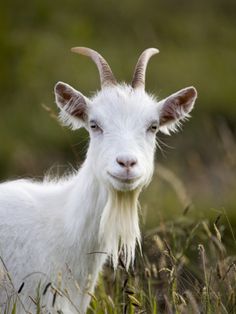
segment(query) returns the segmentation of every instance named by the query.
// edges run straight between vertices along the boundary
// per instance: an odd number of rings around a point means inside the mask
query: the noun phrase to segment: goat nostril
[[[126,166],[125,163],[120,160],[117,159],[117,162],[120,166],[125,167]]]
[[[135,164],[136,166],[137,161],[133,160],[130,162],[130,165],[132,168]]]
[[[116,158],[117,163],[122,167],[125,167],[126,166],[124,161],[122,159],[118,158]]]

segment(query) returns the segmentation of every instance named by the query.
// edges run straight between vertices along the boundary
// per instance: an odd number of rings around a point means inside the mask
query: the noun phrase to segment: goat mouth
[[[124,176],[118,176],[113,174],[109,172],[108,171],[108,175],[114,179],[122,183],[129,184],[131,184],[135,182],[139,179],[140,179],[140,177]]]

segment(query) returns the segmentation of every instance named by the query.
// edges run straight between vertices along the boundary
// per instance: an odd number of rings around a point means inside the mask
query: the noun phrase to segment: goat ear
[[[194,106],[195,101],[197,97],[197,90],[193,87],[187,87],[173,94],[160,102],[160,120],[159,124],[160,126],[159,130],[166,134],[170,134],[170,131],[177,131],[182,122],[190,117],[189,113],[190,113]]]
[[[55,86],[54,91],[57,104],[60,110],[59,118],[63,125],[71,126],[73,130],[81,127],[86,125],[87,119],[87,105],[88,99],[79,92],[67,84],[62,82],[58,82]]]

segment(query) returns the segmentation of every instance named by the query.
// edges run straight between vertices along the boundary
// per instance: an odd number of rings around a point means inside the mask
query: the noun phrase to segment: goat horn
[[[145,77],[146,69],[149,59],[155,54],[159,53],[159,50],[155,48],[149,48],[145,50],[144,50],[140,57],[139,58],[137,63],[135,69],[132,81],[132,84],[131,84],[134,89],[139,88],[144,89],[145,87]]]
[[[73,47],[75,48],[71,48],[71,51],[79,54],[84,55],[89,57],[94,61],[98,68],[100,76],[101,86],[102,88],[106,86],[116,85],[118,83],[117,82],[114,76],[110,67],[104,58],[97,52],[96,51],[89,48],[83,47]]]

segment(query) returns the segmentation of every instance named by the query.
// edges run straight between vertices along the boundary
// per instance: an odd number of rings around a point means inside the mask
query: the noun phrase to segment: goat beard
[[[99,239],[104,245],[107,252],[111,258],[113,266],[116,270],[118,263],[119,255],[123,253],[123,259],[126,269],[134,263],[135,253],[136,242],[140,246],[140,242],[141,238],[140,235],[138,211],[139,211],[139,204],[138,199],[141,189],[131,190],[133,191],[124,192],[113,190],[108,191],[108,197],[107,202],[102,212],[99,230]]]

